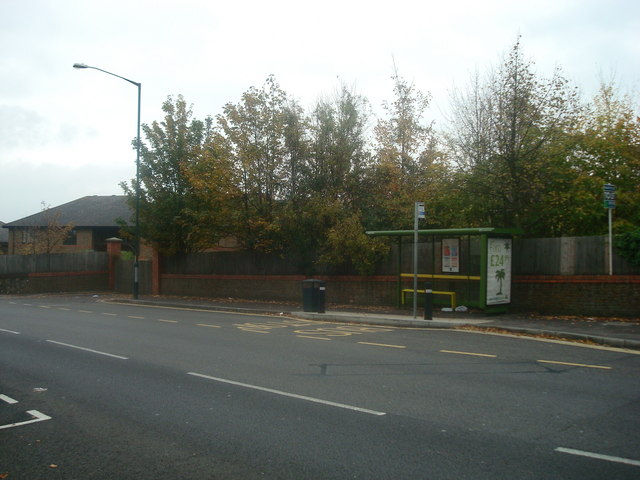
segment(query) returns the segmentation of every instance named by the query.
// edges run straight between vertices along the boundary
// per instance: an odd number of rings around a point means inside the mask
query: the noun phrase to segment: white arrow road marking
[[[26,412],[34,418],[34,419],[22,422],[13,423],[13,424],[4,425],[0,426],[0,429],[6,429],[24,425],[44,421],[49,420],[53,418],[36,410],[30,410]]]
[[[0,400],[1,400],[9,404],[14,404],[18,403],[18,401],[14,399],[3,394],[0,394]]]

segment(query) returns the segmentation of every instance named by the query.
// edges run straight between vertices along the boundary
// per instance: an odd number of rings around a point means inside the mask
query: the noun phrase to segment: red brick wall
[[[640,318],[640,275],[616,275],[542,276],[515,276],[512,286],[512,311],[533,312],[548,314],[583,315],[592,316],[612,316]]]

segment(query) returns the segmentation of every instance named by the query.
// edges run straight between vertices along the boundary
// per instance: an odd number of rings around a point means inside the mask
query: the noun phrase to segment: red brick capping
[[[524,284],[531,283],[581,284],[607,283],[614,284],[633,284],[640,283],[640,275],[573,275],[569,276],[555,275],[518,275],[513,278],[513,283],[520,283]]]

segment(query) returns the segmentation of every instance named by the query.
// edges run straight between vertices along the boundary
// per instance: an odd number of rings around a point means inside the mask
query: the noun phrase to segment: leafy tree
[[[614,243],[617,250],[621,255],[623,257],[628,260],[631,265],[640,266],[640,228],[634,231],[625,233],[616,237]]]
[[[617,188],[617,198],[615,216],[616,228],[623,231],[632,231],[640,225],[640,118],[632,105],[632,101],[628,96],[620,95],[613,83],[603,84],[583,118],[572,158],[573,168],[588,180],[590,200],[589,220],[582,223],[582,235],[606,232],[605,211],[602,207],[602,188],[605,183],[613,183]]]
[[[441,135],[425,118],[431,96],[400,76],[394,65],[392,98],[383,104],[384,116],[369,130],[370,111],[367,99],[342,85],[333,96],[321,98],[308,114],[269,76],[260,88],[250,87],[237,103],[227,103],[219,116],[196,120],[182,97],[169,97],[163,105],[164,121],[142,126],[146,139],[141,146],[141,231],[143,238],[157,243],[165,254],[179,253],[209,248],[224,236],[234,236],[242,247],[290,256],[306,273],[312,273],[320,260],[354,267],[367,274],[386,249],[386,244],[366,238],[364,230],[412,228],[414,201],[425,201],[429,227],[520,226],[530,237],[602,233],[606,227],[601,184],[611,182],[618,188],[617,231],[631,231],[640,224],[640,120],[628,97],[620,96],[613,85],[603,85],[600,94],[584,108],[578,103],[577,94],[557,68],[549,79],[536,75],[533,62],[524,57],[519,39],[497,68],[484,77],[474,74],[466,90],[453,93],[450,130]],[[122,184],[133,205],[136,184]]]
[[[444,193],[446,167],[438,150],[433,124],[424,121],[424,116],[430,101],[430,96],[423,93],[413,84],[400,77],[398,71],[394,68],[393,83],[393,100],[382,104],[387,116],[378,120],[374,130],[376,155],[374,166],[367,173],[366,181],[368,196],[368,204],[366,222],[371,228],[410,228],[413,221],[413,205],[415,201],[425,201],[430,211],[430,221],[435,222],[436,205]]]
[[[212,130],[211,120],[203,121],[193,119],[192,111],[182,96],[178,96],[175,100],[170,96],[163,104],[162,109],[165,114],[164,121],[141,126],[147,143],[141,143],[140,178],[140,235],[146,240],[157,244],[161,252],[168,254],[183,253],[196,250],[202,245],[198,236],[193,234],[198,230],[197,220],[192,213],[196,210],[193,189],[187,173],[200,158],[205,150],[205,145],[211,140]],[[135,179],[130,185],[125,182],[121,184],[133,208],[136,196]]]
[[[564,144],[567,133],[572,131],[578,110],[577,95],[557,69],[549,80],[541,79],[533,72],[533,62],[525,59],[518,40],[500,66],[483,84],[476,75],[469,93],[454,96],[452,105],[453,117],[452,151],[461,173],[458,177],[463,183],[464,202],[474,206],[469,211],[471,218],[494,225],[523,228],[528,233],[536,231],[540,234],[537,212],[549,188],[550,176],[565,172],[564,157],[555,147]]]
[[[339,220],[328,232],[326,241],[324,245],[324,253],[319,257],[319,261],[335,265],[348,264],[354,266],[360,275],[369,275],[373,273],[377,262],[383,258],[389,251],[388,245],[378,238],[370,238],[364,233],[361,220],[358,214],[354,213]]]
[[[386,112],[386,118],[379,119],[375,128],[375,136],[377,144],[377,162],[381,164],[391,164],[397,166],[404,180],[416,177],[420,171],[421,163],[428,162],[428,158],[431,151],[433,139],[432,124],[423,124],[423,116],[430,103],[430,95],[422,93],[415,85],[400,77],[394,65],[394,73],[392,77],[394,84],[393,88],[394,98],[392,102],[383,102],[383,108]]]
[[[211,118],[206,118],[205,123],[207,132],[201,150],[193,162],[188,163],[183,166],[183,173],[190,186],[190,201],[183,214],[194,221],[189,233],[189,243],[199,250],[210,248],[223,238],[229,236],[233,233],[238,221],[237,213],[241,204],[241,195],[228,145],[219,133],[212,131]]]
[[[282,200],[286,197],[288,180],[290,180],[287,160],[287,147],[292,145],[286,142],[285,125],[292,111],[288,107],[287,95],[280,87],[273,76],[269,76],[260,89],[252,87],[242,95],[242,99],[238,104],[228,103],[216,119],[230,148],[239,189],[242,196],[239,224],[235,234],[246,248],[268,251],[278,250],[280,246],[277,218],[277,211]]]
[[[319,252],[342,248],[337,241],[328,244],[328,233],[348,214],[360,211],[362,191],[361,181],[362,172],[369,159],[369,154],[366,148],[367,104],[364,98],[343,86],[333,97],[319,99],[310,117],[303,117],[301,110],[294,117],[290,108],[290,117],[297,119],[289,124],[297,128],[288,131],[295,142],[288,143],[295,147],[297,171],[291,170],[292,194],[280,212],[280,233],[282,237],[283,250],[288,255],[297,258],[302,268],[309,273],[315,270]],[[364,231],[362,224],[359,228]]]
[[[311,150],[307,172],[307,186],[312,195],[319,195],[331,201],[337,200],[342,204],[356,207],[358,192],[358,181],[369,160],[367,145],[368,104],[365,98],[342,85],[333,98],[325,98],[318,101],[311,116]]]
[[[286,171],[285,178],[286,176],[284,198],[295,205],[299,205],[299,201],[304,198],[307,194],[305,186],[305,180],[307,172],[307,166],[311,148],[309,130],[310,129],[309,120],[305,115],[304,111],[295,101],[289,100],[285,106],[283,114],[284,159]]]

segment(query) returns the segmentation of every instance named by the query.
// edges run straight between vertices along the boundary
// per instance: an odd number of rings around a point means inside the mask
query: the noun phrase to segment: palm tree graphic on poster
[[[499,283],[499,290],[497,294],[497,295],[501,295],[503,294],[502,289],[503,286],[503,282],[506,277],[505,269],[503,268],[501,269],[496,271],[495,276],[496,279]]]
[[[510,303],[511,260],[511,240],[506,240],[502,238],[490,238],[488,241],[487,290],[487,304],[492,305]]]

